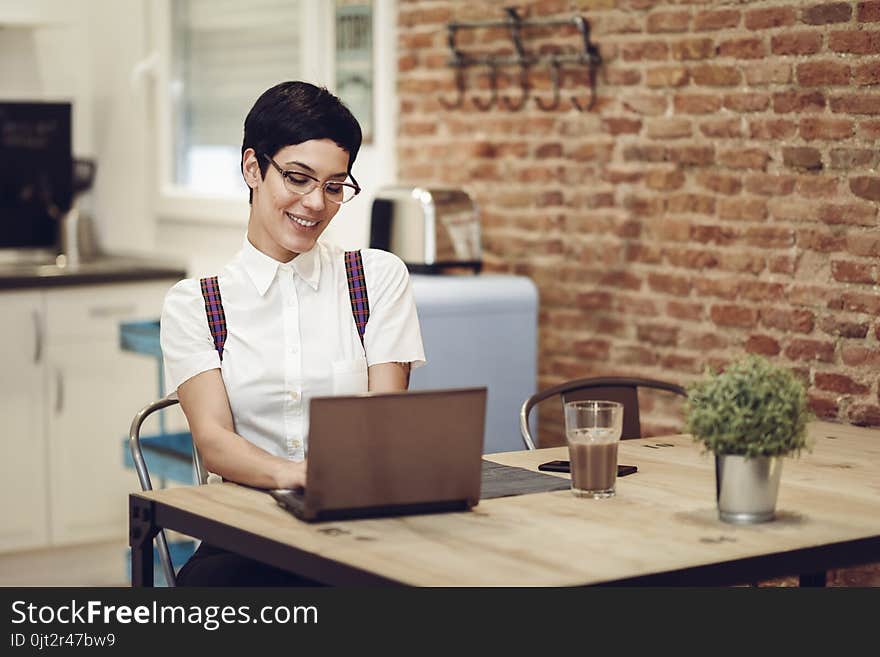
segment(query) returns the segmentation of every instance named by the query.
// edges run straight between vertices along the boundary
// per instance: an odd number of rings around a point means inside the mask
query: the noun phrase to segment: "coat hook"
[[[583,43],[583,51],[581,55],[581,62],[587,67],[588,83],[590,90],[590,99],[585,107],[576,97],[572,96],[571,101],[575,108],[582,112],[591,110],[595,104],[596,98],[597,67],[601,64],[602,60],[598,49],[596,45],[590,42],[590,30],[589,23],[581,16],[576,16],[574,21],[581,35]]]
[[[439,102],[447,109],[451,110],[461,108],[464,102],[465,90],[465,80],[463,66],[459,63],[455,63],[455,78],[457,93],[457,95],[454,101],[449,101],[441,97],[438,98]]]
[[[527,63],[524,59],[519,62],[520,66],[519,77],[519,84],[521,91],[519,99],[514,103],[508,96],[501,96],[501,102],[506,108],[512,111],[519,111],[526,105],[530,91],[530,86]]]
[[[539,108],[545,111],[551,111],[557,109],[560,103],[560,63],[556,56],[553,56],[551,60],[551,67],[550,69],[554,95],[552,103],[546,105],[541,98],[535,96],[535,101]]]
[[[497,79],[498,75],[497,66],[494,61],[489,61],[489,80],[491,95],[488,101],[484,103],[479,97],[472,97],[473,104],[481,111],[487,111],[497,104],[498,98],[498,94]]]

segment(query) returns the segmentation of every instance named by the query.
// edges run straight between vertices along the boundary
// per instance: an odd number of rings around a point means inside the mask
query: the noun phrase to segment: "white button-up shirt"
[[[376,249],[361,250],[370,311],[362,347],[352,315],[343,252],[339,247],[323,242],[283,264],[260,252],[245,238],[243,248],[218,276],[227,329],[222,362],[214,346],[198,279],[185,279],[176,284],[165,297],[160,329],[167,392],[173,391],[189,378],[211,369],[220,368],[231,407],[236,433],[272,454],[301,461],[307,450],[309,400],[313,397],[367,392],[367,368],[377,363],[408,362],[418,368],[425,360],[417,313],[406,266],[396,255]]]

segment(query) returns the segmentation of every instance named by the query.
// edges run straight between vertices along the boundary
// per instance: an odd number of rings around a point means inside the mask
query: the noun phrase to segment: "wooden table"
[[[638,465],[639,473],[618,479],[616,497],[603,500],[581,499],[562,491],[485,500],[468,512],[307,524],[292,517],[263,492],[229,483],[166,489],[129,496],[133,585],[152,585],[152,540],[159,528],[169,528],[294,572],[335,585],[400,584],[422,586],[554,586],[609,584],[670,585],[713,585],[741,583],[801,573],[802,583],[823,584],[825,570],[880,560],[880,431],[827,423],[812,423],[813,452],[785,460],[775,521],[756,525],[731,525],[717,519],[713,459],[686,435],[622,441],[619,452],[619,463]],[[565,447],[498,454],[486,457],[499,463],[535,469],[540,462],[568,456]]]

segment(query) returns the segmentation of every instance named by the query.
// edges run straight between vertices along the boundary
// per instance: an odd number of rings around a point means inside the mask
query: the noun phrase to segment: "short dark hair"
[[[269,164],[263,156],[273,156],[282,148],[315,139],[330,139],[349,154],[348,173],[355,183],[351,170],[362,142],[361,127],[351,112],[340,99],[325,88],[301,81],[286,81],[273,86],[260,95],[245,119],[242,147],[242,158],[247,148],[252,148],[256,153],[261,175],[264,179]],[[248,199],[252,203],[253,189]]]

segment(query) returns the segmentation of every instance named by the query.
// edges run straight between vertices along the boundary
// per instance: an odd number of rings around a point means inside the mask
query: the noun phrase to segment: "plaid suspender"
[[[345,252],[345,260],[346,274],[353,317],[362,346],[364,342],[364,335],[370,312],[361,254],[360,250]],[[217,276],[200,279],[200,286],[205,305],[207,320],[214,342],[215,347],[222,362],[224,345],[227,335],[226,321]]]
[[[353,316],[362,346],[364,346],[364,335],[370,312],[361,252],[359,250],[345,252],[345,263],[347,280],[352,311]]]
[[[215,347],[222,362],[224,345],[227,335],[226,321],[217,276],[200,279],[201,290],[205,305],[207,320],[214,342]]]

